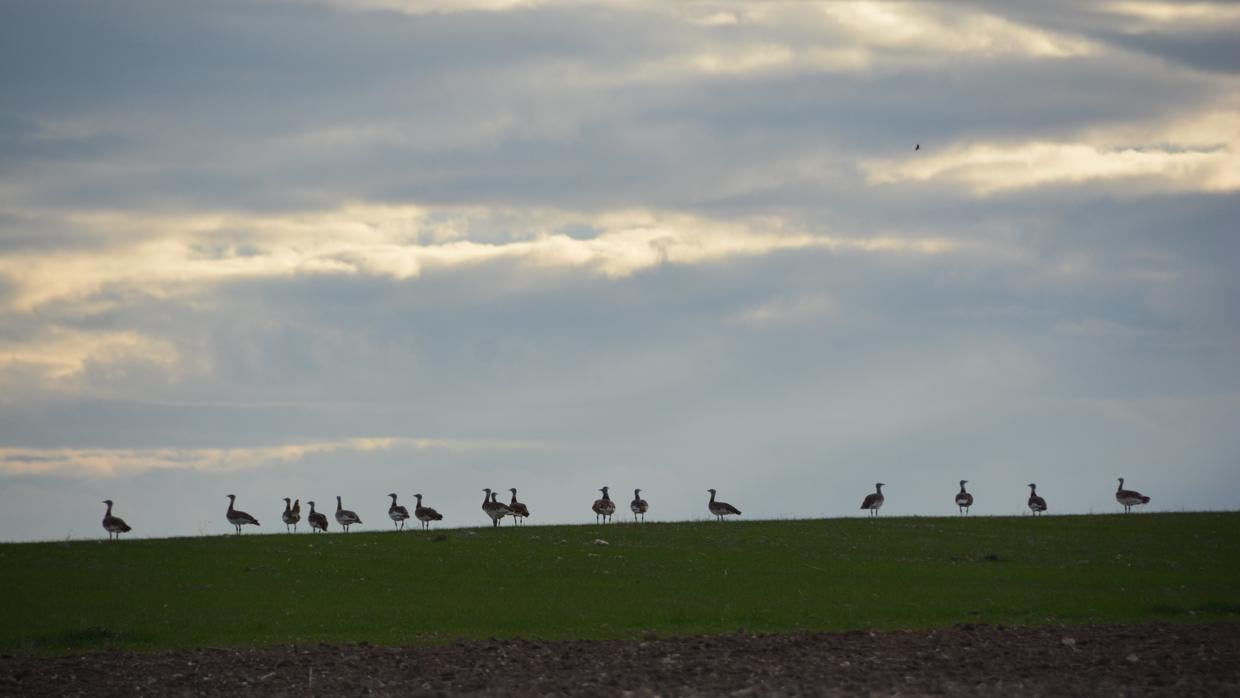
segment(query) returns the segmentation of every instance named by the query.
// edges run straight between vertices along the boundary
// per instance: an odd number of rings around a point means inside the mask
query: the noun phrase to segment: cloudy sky
[[[45,1],[0,4],[0,539],[100,537],[101,499],[112,498],[139,535],[223,534],[227,493],[274,532],[284,495],[357,509],[369,528],[386,528],[386,493],[424,493],[452,525],[482,525],[481,487],[518,487],[539,522],[586,522],[598,487],[608,484],[623,503],[641,486],[656,519],[704,518],[707,486],[754,517],[852,516],[875,481],[888,482],[886,514],[950,514],[957,479],[969,479],[981,514],[1018,514],[1033,480],[1056,512],[1112,512],[1116,476],[1154,497],[1153,509],[1236,508],[1240,456],[1240,5],[1208,3],[771,3],[514,0],[351,0],[184,3]]]

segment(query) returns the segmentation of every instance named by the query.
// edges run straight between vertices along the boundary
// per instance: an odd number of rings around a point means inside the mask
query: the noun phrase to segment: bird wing
[[[865,497],[862,504],[860,508],[863,509],[869,509],[877,502],[878,498],[877,494],[870,494]]]

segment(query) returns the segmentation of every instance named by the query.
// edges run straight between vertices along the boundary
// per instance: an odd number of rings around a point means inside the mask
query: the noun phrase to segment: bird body
[[[492,520],[493,526],[498,527],[501,519],[506,515],[512,514],[508,506],[496,501],[496,494],[489,488],[484,488],[484,500],[481,507],[488,516]]]
[[[389,517],[393,520],[394,524],[398,530],[403,530],[405,526],[405,522],[410,516],[406,507],[397,504],[397,493],[390,493],[388,496],[392,498],[392,502],[389,508],[388,513]]]
[[[350,510],[343,509],[342,504],[341,497],[337,495],[337,509],[335,513],[335,517],[337,521],[342,527],[347,534],[349,527],[354,524],[361,524],[363,523],[359,516],[354,512]]]
[[[634,489],[634,498],[631,503],[630,507],[632,512],[633,512],[635,521],[637,521],[640,514],[641,520],[644,521],[644,516],[648,509],[648,502],[644,499],[640,497],[640,489]]]
[[[514,525],[529,517],[530,513],[526,504],[518,501],[516,488],[509,488],[512,495],[511,501],[508,506],[510,510]]]
[[[309,500],[310,512],[308,516],[308,521],[312,528],[312,532],[319,531],[326,532],[328,527],[328,520],[325,514],[315,511],[315,502]]]
[[[594,501],[592,505],[592,509],[596,515],[596,523],[606,523],[613,515],[615,511],[615,505],[609,496],[609,487],[605,486],[599,489],[602,493],[602,497]]]
[[[108,506],[102,521],[102,525],[108,533],[109,540],[113,539],[113,534],[118,540],[120,534],[131,531],[131,527],[122,519],[112,514],[113,500],[104,500],[103,502]]]
[[[860,509],[865,510],[869,510],[872,516],[876,516],[879,509],[883,506],[885,499],[881,489],[885,483],[876,483],[876,491],[866,496],[861,504]]]
[[[1145,496],[1138,492],[1133,490],[1124,489],[1124,478],[1118,478],[1119,484],[1115,496],[1116,500],[1123,506],[1126,513],[1131,511],[1132,507],[1149,503],[1151,497]]]
[[[230,501],[226,516],[227,520],[235,527],[236,533],[240,534],[243,525],[251,525],[260,526],[259,522],[249,514],[234,508],[235,500],[235,495],[231,494],[226,496]]]
[[[973,502],[973,496],[965,490],[965,484],[969,481],[965,480],[960,480],[960,492],[955,496],[955,501],[961,514],[962,513],[966,515]]]
[[[1045,499],[1036,494],[1036,484],[1030,482],[1029,486],[1031,490],[1027,504],[1033,515],[1037,516],[1046,511],[1048,507]]]
[[[708,502],[708,509],[712,515],[716,516],[719,521],[723,521],[725,516],[734,515],[740,515],[742,512],[732,505],[728,503],[716,500],[716,489],[707,489],[711,496]]]
[[[417,501],[414,512],[415,517],[421,522],[424,529],[428,528],[431,521],[435,521],[442,520],[442,515],[434,509],[430,507],[423,506],[422,501],[423,495],[419,493],[414,495]]]
[[[290,498],[283,498],[286,503],[286,508],[282,515],[282,520],[286,525],[286,532],[292,525],[292,529],[295,533],[297,524],[300,520],[299,500],[296,508],[290,502]]]

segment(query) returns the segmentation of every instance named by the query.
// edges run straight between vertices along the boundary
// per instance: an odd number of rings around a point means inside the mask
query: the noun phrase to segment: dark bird
[[[965,490],[965,484],[969,481],[965,480],[960,480],[960,492],[955,496],[955,501],[958,506],[960,513],[967,514],[973,502],[973,496]]]
[[[300,516],[299,499],[298,504],[295,508],[289,498],[282,498],[286,503],[286,507],[282,515],[282,520],[286,525],[286,531],[290,531],[289,527],[292,526],[292,531],[295,532],[297,523],[300,521]]]
[[[236,533],[240,534],[243,525],[260,525],[256,519],[246,512],[234,509],[235,495],[231,494],[226,496],[230,501],[228,509],[226,513],[226,517],[230,524],[234,525],[236,529]]]
[[[648,511],[648,502],[640,497],[640,489],[635,489],[634,494],[634,498],[631,503],[630,508],[634,515],[635,522],[638,521],[638,514],[644,523],[644,514]]]
[[[308,501],[310,508],[310,512],[308,516],[308,521],[312,528],[312,533],[316,531],[326,532],[328,527],[328,520],[325,514],[315,511],[315,501]]]
[[[876,491],[866,496],[861,504],[860,509],[870,511],[872,516],[877,516],[879,509],[883,506],[885,499],[881,489],[885,483],[876,483]]]
[[[716,516],[719,521],[723,521],[725,516],[732,515],[740,515],[742,512],[729,503],[716,500],[716,489],[707,489],[711,496],[708,502],[708,509],[712,515]]]
[[[1149,503],[1150,497],[1143,495],[1137,491],[1124,489],[1124,478],[1118,478],[1119,485],[1115,497],[1117,501],[1123,506],[1126,513],[1131,511],[1132,507]]]
[[[102,525],[108,533],[109,540],[113,540],[113,533],[115,537],[119,541],[119,535],[124,532],[128,532],[132,529],[124,520],[112,514],[113,501],[111,499],[102,501],[108,506],[102,521]]]
[[[1036,484],[1030,482],[1029,486],[1031,490],[1027,504],[1032,513],[1036,516],[1047,510],[1047,504],[1045,499],[1036,494]]]
[[[602,497],[594,501],[592,505],[592,509],[596,515],[596,523],[605,523],[613,516],[615,509],[615,505],[609,496],[609,487],[605,486],[599,489],[602,493]]]
[[[403,530],[405,526],[405,522],[410,516],[406,507],[397,504],[397,493],[389,493],[389,497],[393,500],[388,511],[389,517],[393,520],[397,530]]]
[[[423,495],[421,493],[413,495],[417,501],[414,512],[415,517],[421,522],[424,529],[428,529],[430,521],[435,521],[442,520],[443,516],[433,508],[427,507],[422,504]]]
[[[496,494],[489,488],[484,488],[484,500],[481,506],[484,512],[489,516],[493,523],[493,526],[498,527],[501,519],[506,515],[512,514],[508,506],[495,500]]]
[[[518,501],[516,488],[509,488],[512,495],[511,501],[508,506],[510,510],[514,525],[522,521],[530,516],[530,512],[525,504]]]
[[[347,534],[349,527],[354,524],[361,524],[363,523],[359,516],[354,512],[350,510],[343,509],[340,495],[337,498],[337,509],[335,513],[335,517],[337,521],[342,527]]]
[[[917,143],[914,150],[917,151],[921,150],[920,149],[920,145],[918,144]]]

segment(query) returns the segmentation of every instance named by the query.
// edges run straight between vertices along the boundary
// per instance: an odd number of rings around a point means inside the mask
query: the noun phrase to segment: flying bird
[[[921,150],[920,149],[920,145],[918,144],[917,143],[914,150],[917,151]]]

